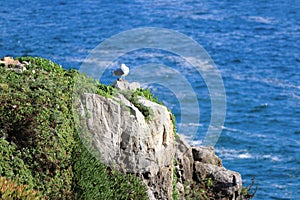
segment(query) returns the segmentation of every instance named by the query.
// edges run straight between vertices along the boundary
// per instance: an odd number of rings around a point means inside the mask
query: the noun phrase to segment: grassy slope
[[[102,199],[106,198],[113,199],[128,199],[133,198],[146,199],[147,197],[144,187],[136,177],[109,170],[90,155],[77,137],[72,110],[72,91],[75,77],[88,79],[74,70],[67,71],[51,61],[40,58],[23,57],[18,60],[30,62],[23,73],[17,73],[4,67],[0,67],[0,139],[0,175],[4,179],[13,183],[5,188],[4,181],[0,182],[0,197],[4,198],[6,194],[23,199],[31,199],[32,196],[49,199]],[[98,84],[98,93],[106,94],[111,91],[110,87],[107,92]]]

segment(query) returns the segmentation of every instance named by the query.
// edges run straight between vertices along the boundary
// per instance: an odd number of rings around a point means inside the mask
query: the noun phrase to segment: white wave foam
[[[286,187],[286,185],[279,184],[281,185],[277,184],[272,184],[273,189],[274,188],[281,189],[285,189]]]
[[[244,132],[242,130],[231,128],[223,126],[222,127],[223,130],[227,130],[233,132]]]
[[[204,124],[196,123],[189,123],[186,125],[191,126],[202,127],[203,125]]]
[[[237,155],[238,158],[245,159],[252,158],[253,156],[249,153],[245,153]]]
[[[250,77],[246,75],[240,74],[231,74],[231,77],[235,79],[235,80],[246,81],[244,80],[250,81],[263,83],[267,84],[271,86],[275,86],[285,88],[291,88],[295,89],[300,90],[300,85],[296,85],[292,83],[288,82],[285,80],[278,79],[274,78],[266,78],[254,77]]]
[[[250,16],[246,18],[248,21],[252,21],[260,23],[269,24],[273,24],[277,21],[271,18],[264,17],[258,16]]]
[[[274,85],[285,88],[292,88],[300,90],[300,86],[292,84],[293,83],[289,83],[279,79],[262,79],[262,81],[271,85]]]
[[[241,159],[263,159],[268,160],[272,162],[281,162],[282,160],[280,157],[275,155],[269,154],[262,155],[258,153],[251,153],[247,150],[245,149],[239,150],[235,149],[217,148],[214,150],[222,157],[228,160]]]
[[[199,15],[193,14],[195,15],[190,15],[190,18],[194,20],[205,20],[218,21],[222,21],[226,18],[224,16],[212,14]]]
[[[195,146],[201,146],[202,145],[202,141],[198,140],[193,140],[195,141],[191,140],[189,141],[188,141],[190,145]]]
[[[249,151],[245,149],[239,150],[233,149],[219,148],[221,149],[217,148],[215,150],[217,154],[224,158],[228,160],[241,159],[251,159],[255,158],[255,155],[252,154],[248,152]]]
[[[300,96],[296,95],[297,94],[292,93],[292,97],[295,99],[300,100]]]
[[[265,138],[267,136],[257,133],[255,133],[239,129],[231,128],[230,127],[222,126],[222,129],[225,130],[229,131],[230,132],[236,132],[241,133],[252,136],[253,137]]]
[[[265,159],[266,159],[270,160],[274,162],[278,162],[282,160],[277,156],[267,155],[266,155],[261,156]]]

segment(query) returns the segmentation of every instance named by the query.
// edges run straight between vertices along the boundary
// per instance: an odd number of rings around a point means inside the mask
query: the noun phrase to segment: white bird
[[[114,71],[113,70],[113,74],[117,76],[124,77],[125,80],[125,76],[127,76],[129,72],[129,68],[124,64],[121,64],[121,67],[118,69]]]

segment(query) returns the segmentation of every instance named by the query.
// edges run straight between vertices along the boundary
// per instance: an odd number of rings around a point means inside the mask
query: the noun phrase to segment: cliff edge
[[[119,80],[114,83],[114,87],[119,91],[114,97],[109,98],[94,94],[86,93],[81,96],[81,102],[80,111],[82,119],[81,126],[86,127],[83,138],[90,138],[90,143],[93,148],[93,152],[105,165],[112,166],[125,173],[131,173],[141,177],[143,181],[147,186],[147,191],[149,199],[219,199],[241,199],[242,179],[239,173],[228,170],[223,166],[220,158],[215,155],[213,147],[192,147],[180,136],[174,132],[174,125],[172,121],[172,115],[165,106],[159,104],[148,99],[142,95],[134,97],[136,91],[141,91],[137,83],[128,83],[127,81]],[[150,116],[145,116],[142,108],[147,108]]]
[[[191,147],[180,135],[176,134],[174,117],[165,106],[161,105],[155,97],[147,90],[141,89],[138,83],[129,83],[125,81],[116,81],[113,86],[106,86],[74,70],[66,70],[51,61],[42,58],[24,57],[14,59],[10,57],[6,57],[0,60],[0,189],[0,198],[9,199],[150,199],[243,199],[242,190],[242,181],[239,173],[225,169],[220,158],[215,155],[213,147]]]

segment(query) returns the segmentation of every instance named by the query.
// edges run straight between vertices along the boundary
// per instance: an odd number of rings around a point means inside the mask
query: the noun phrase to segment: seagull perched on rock
[[[127,76],[129,72],[129,68],[124,64],[121,64],[121,67],[118,69],[114,71],[113,72],[114,75],[119,76],[120,76],[120,80],[123,76],[125,80],[125,76]]]

